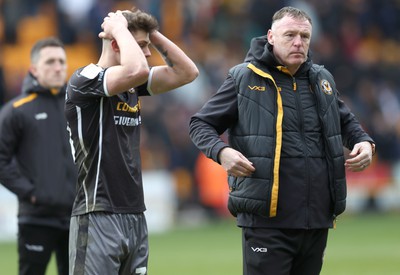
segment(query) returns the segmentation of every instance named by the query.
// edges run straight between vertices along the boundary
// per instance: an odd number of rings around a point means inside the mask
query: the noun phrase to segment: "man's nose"
[[[144,47],[143,50],[143,52],[146,58],[150,57],[151,56],[151,52],[149,48],[150,47]]]
[[[54,65],[55,70],[63,70],[65,66],[65,63],[61,62],[55,62]]]
[[[296,45],[300,45],[302,43],[302,39],[301,35],[296,35],[294,38],[294,44]]]

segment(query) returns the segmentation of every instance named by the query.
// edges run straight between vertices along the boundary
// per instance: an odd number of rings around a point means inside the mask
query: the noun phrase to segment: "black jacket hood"
[[[63,88],[59,89],[50,89],[42,87],[34,76],[29,72],[25,77],[22,84],[22,94],[39,93],[51,95],[60,95],[64,96],[65,92],[65,85]]]
[[[272,52],[273,46],[269,44],[267,39],[267,35],[263,35],[265,36],[256,37],[252,39],[250,44],[250,48],[245,58],[245,62],[257,63],[268,67],[273,66],[271,67],[284,66],[279,63]],[[302,71],[310,68],[312,64],[311,57],[311,51],[309,51],[306,62],[302,64],[298,71]]]

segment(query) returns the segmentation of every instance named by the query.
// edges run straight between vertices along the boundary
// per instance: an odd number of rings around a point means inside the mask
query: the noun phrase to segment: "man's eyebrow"
[[[137,42],[139,43],[137,44],[143,44],[150,45],[151,43],[151,41],[147,40],[142,40]]]

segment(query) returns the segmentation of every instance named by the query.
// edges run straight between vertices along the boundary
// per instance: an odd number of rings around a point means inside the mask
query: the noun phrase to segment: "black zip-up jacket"
[[[252,176],[243,178],[229,177],[230,190],[228,207],[232,214],[238,217],[238,226],[281,228],[332,228],[334,218],[345,210],[346,190],[343,145],[351,149],[357,143],[363,141],[374,142],[363,130],[354,116],[340,99],[331,74],[321,66],[313,65],[309,58],[293,76],[277,62],[265,37],[253,39],[246,61],[231,69],[225,82],[209,102],[196,114],[192,117],[190,125],[190,135],[194,143],[209,157],[217,161],[220,150],[229,146],[243,153],[254,165],[256,169]],[[218,135],[229,129],[229,145],[222,141]]]
[[[24,81],[21,95],[8,102],[0,111],[0,183],[16,195],[19,201],[18,218],[19,223],[23,223],[68,228],[75,191],[77,172],[73,160],[64,113],[65,89],[57,90],[49,90],[42,88],[30,73]],[[31,203],[31,196],[36,196],[36,204]]]

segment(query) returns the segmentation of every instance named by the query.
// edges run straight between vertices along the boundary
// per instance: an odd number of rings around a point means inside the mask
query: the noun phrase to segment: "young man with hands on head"
[[[65,111],[75,152],[75,160],[79,171],[76,197],[72,213],[70,243],[70,274],[143,274],[147,274],[148,254],[148,235],[146,221],[144,214],[145,208],[142,183],[140,154],[139,150],[140,142],[141,107],[140,96],[150,96],[166,92],[191,82],[198,76],[198,69],[191,59],[175,44],[158,31],[158,23],[154,17],[139,10],[109,12],[102,25],[103,30],[99,35],[103,42],[102,52],[97,64],[90,64],[75,71],[68,84]],[[150,45],[154,46],[167,64],[149,68],[146,58],[150,57]]]

